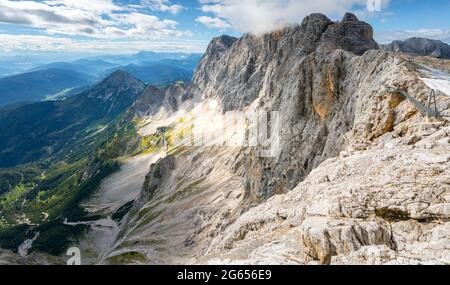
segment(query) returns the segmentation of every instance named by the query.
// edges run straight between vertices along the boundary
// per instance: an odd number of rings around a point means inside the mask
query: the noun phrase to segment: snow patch
[[[450,74],[447,73],[436,69],[428,68],[424,68],[420,70],[421,72],[425,77],[420,78],[428,87],[432,89],[441,91],[444,95],[450,96]]]

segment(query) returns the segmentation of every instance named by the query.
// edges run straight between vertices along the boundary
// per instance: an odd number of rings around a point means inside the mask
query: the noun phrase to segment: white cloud
[[[209,28],[213,28],[222,30],[232,27],[224,20],[219,18],[215,18],[207,16],[201,16],[196,19],[196,22],[198,22],[204,25]]]
[[[43,2],[50,6],[58,6],[64,9],[80,10],[97,14],[103,14],[110,13],[113,11],[119,11],[123,9],[115,4],[114,4],[112,0],[47,0]],[[20,1],[17,3],[24,2],[25,1]]]
[[[134,38],[144,38],[167,37],[180,37],[183,33],[175,29],[177,22],[170,20],[161,20],[157,17],[152,15],[148,15],[134,12],[129,14],[121,14],[111,15],[112,19],[113,19],[118,23],[125,25],[130,25],[133,27],[126,30],[126,36]]]
[[[404,40],[408,38],[415,37],[419,37],[440,40],[444,42],[450,43],[450,30],[434,29],[420,29],[418,30],[392,31],[380,32],[375,32],[375,37],[378,42],[383,44],[390,43],[395,40]]]
[[[144,0],[141,2],[141,6],[148,6],[153,9],[164,12],[168,12],[175,15],[182,11],[183,9],[187,9],[183,6],[178,4],[173,4],[168,0]]]
[[[122,38],[126,37],[131,38],[157,38],[176,37],[181,35],[182,33],[176,30],[176,22],[169,20],[164,20],[152,15],[136,12],[131,12],[128,7],[119,6],[111,0],[47,0],[42,2],[32,1],[22,1],[0,0],[0,22],[25,25],[45,30],[49,34],[69,35],[78,36],[86,36],[98,38]],[[152,2],[160,2],[170,8],[160,7],[174,11],[177,9],[167,5],[167,0],[152,0]]]
[[[242,32],[250,32],[259,34],[271,31],[292,23],[298,23],[308,14],[320,12],[332,17],[343,15],[345,12],[354,10],[363,11],[367,4],[367,0],[265,0],[199,0],[202,12],[213,14],[215,17],[227,22],[235,29]],[[382,0],[382,6],[384,7],[388,4],[389,0]]]
[[[132,53],[144,50],[153,51],[169,51],[192,52],[202,52],[205,50],[207,43],[199,41],[187,40],[178,40],[174,41],[168,40],[160,40],[156,41],[144,40],[122,41],[112,40],[79,40],[47,36],[23,35],[16,35],[0,34],[0,52],[23,51],[44,51],[67,52],[79,52],[124,53]]]

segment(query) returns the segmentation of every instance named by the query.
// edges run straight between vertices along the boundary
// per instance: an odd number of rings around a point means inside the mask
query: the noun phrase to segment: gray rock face
[[[323,14],[311,14],[304,19],[301,24],[300,30],[299,32],[301,35],[300,41],[304,44],[305,53],[307,54],[315,50],[322,36],[328,28],[328,27],[334,23]]]
[[[187,86],[183,83],[177,83],[164,88],[159,88],[151,85],[147,87],[139,98],[135,102],[132,107],[135,114],[140,117],[153,115],[160,111],[162,107],[166,112],[171,113],[177,112],[179,107],[185,99],[183,97],[186,92]]]
[[[206,57],[211,56],[216,58],[217,59],[218,58],[232,46],[237,40],[237,38],[225,35],[222,35],[222,36],[214,38],[207,49],[206,54],[205,52]]]
[[[191,98],[195,95],[200,94],[206,88],[206,84],[211,81],[216,79],[213,76],[215,71],[219,66],[220,59],[231,47],[237,40],[236,38],[227,36],[222,36],[213,39],[209,45],[194,74],[192,82],[189,87],[189,91],[186,96],[186,99]]]
[[[275,196],[263,204],[248,211],[213,240],[210,251],[211,255],[202,261],[208,263],[259,264],[275,263],[320,264],[447,264],[450,260],[450,206],[449,201],[450,185],[449,177],[450,165],[450,128],[446,127],[430,135],[425,135],[412,147],[408,138],[398,138],[386,144],[381,140],[365,151],[343,152],[339,157],[330,159],[323,163],[310,174],[308,178],[287,194]],[[290,256],[297,257],[293,261]]]
[[[171,85],[166,88],[165,89],[165,93],[163,105],[166,110],[170,113],[173,113],[179,110],[179,108],[186,99],[186,97],[188,85],[187,85],[183,83],[177,83]]]
[[[423,56],[429,56],[442,59],[450,59],[450,46],[442,41],[413,37],[415,38],[410,38],[404,41],[395,41],[390,44],[382,46],[382,48],[387,51],[394,52],[400,52],[413,54]]]
[[[194,76],[189,92],[191,96],[205,98],[216,97],[221,100],[224,111],[243,108],[252,103],[264,90],[269,81],[280,82],[279,77],[288,78],[292,76],[289,69],[301,64],[305,57],[316,51],[320,53],[329,53],[337,49],[343,49],[359,56],[369,49],[378,49],[378,45],[374,42],[372,28],[366,23],[359,21],[353,14],[346,14],[342,21],[334,23],[322,14],[312,14],[304,19],[301,25],[292,26],[263,36],[245,35],[239,40],[230,39],[224,44],[220,37],[211,43]],[[274,79],[276,71],[278,75]]]
[[[374,40],[372,27],[367,23],[359,21],[357,17],[351,13],[347,13],[340,23],[335,24],[329,27],[323,36],[324,43],[335,49],[341,49],[349,51],[357,55],[362,55],[366,51],[372,49],[378,49],[378,44]]]
[[[144,91],[142,95],[137,99],[133,105],[133,109],[135,113],[139,116],[151,115],[158,111],[162,105],[165,97],[164,90],[157,88],[156,86],[150,85]]]

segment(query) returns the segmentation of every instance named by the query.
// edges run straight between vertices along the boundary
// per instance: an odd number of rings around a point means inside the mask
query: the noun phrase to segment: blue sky
[[[0,0],[0,50],[4,54],[18,54],[28,52],[116,53],[133,53],[141,50],[203,52],[212,37],[222,34],[238,36],[247,32],[262,34],[273,30],[290,23],[300,22],[303,17],[314,12],[322,12],[337,21],[346,11],[353,11],[362,19],[370,23],[374,27],[376,40],[383,43],[396,39],[403,39],[413,36],[428,37],[450,42],[450,0],[274,0],[26,0]],[[367,1],[374,4],[368,6]]]

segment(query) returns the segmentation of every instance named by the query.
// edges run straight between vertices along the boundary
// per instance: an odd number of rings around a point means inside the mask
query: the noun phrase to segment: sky
[[[25,53],[30,52],[92,53],[103,54],[132,53],[144,50],[149,51],[166,51],[203,52],[212,38],[222,34],[239,36],[245,33],[263,34],[293,23],[299,23],[306,15],[316,12],[324,13],[333,20],[339,20],[345,12],[350,11],[355,13],[363,20],[370,23],[374,28],[376,40],[381,43],[416,36],[438,39],[450,43],[450,0],[25,0],[0,0],[0,55]]]

